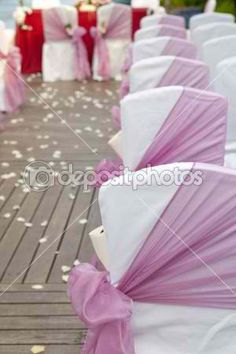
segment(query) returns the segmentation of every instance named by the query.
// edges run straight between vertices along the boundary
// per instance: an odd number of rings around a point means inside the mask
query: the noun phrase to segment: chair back
[[[183,17],[182,16],[170,15],[164,14],[166,15],[153,15],[144,17],[141,21],[141,28],[151,27],[157,25],[170,25],[172,26],[184,28],[185,26],[185,21]]]
[[[183,39],[186,39],[187,35],[187,33],[185,29],[184,28],[167,25],[156,25],[154,26],[145,28],[138,30],[135,34],[135,41],[143,40],[145,39],[157,37],[166,36],[175,37]]]
[[[223,95],[228,99],[229,105],[229,109],[227,125],[227,142],[236,142],[236,101],[235,97],[236,87],[236,56],[224,60],[217,65],[216,70],[216,76],[217,78],[214,83],[214,87],[215,91]]]
[[[224,13],[202,13],[204,14],[199,14],[195,15],[190,18],[190,30],[192,31],[195,29],[200,26],[209,24],[217,22],[220,23],[218,22],[234,23],[235,21],[235,19],[233,15]]]
[[[55,7],[43,9],[43,15],[44,35],[46,42],[62,41],[67,39],[71,39],[72,34],[74,29],[78,26],[78,16],[76,8],[71,6],[58,6],[60,7]]]
[[[226,132],[227,112],[227,101],[224,97],[214,93],[180,86],[170,86],[145,91],[128,95],[121,101],[121,122],[124,166],[129,167],[132,171],[141,169],[149,165],[154,166],[167,163],[191,161],[195,162],[200,161],[220,165],[224,165],[224,156]]]
[[[185,59],[185,58],[170,56],[163,56],[159,57],[142,60],[133,65],[129,73],[129,81],[130,93],[140,92],[148,89],[166,86],[177,85],[195,88],[204,90],[208,90],[209,80],[209,70],[207,65],[200,61]]]
[[[196,59],[197,55],[197,51],[196,47],[192,42],[185,40],[173,37],[163,36],[163,37],[147,39],[145,40],[134,42],[132,50],[133,61],[134,63],[141,60],[149,58],[156,57],[163,55],[169,55],[187,58],[190,59]]]

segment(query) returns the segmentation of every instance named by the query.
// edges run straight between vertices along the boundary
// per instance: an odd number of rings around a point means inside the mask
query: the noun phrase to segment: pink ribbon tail
[[[121,118],[120,107],[116,106],[113,106],[112,109],[112,120],[115,127],[119,130],[121,129]]]
[[[76,27],[73,32],[73,35],[72,42],[75,47],[75,52],[74,65],[75,75],[77,80],[82,80],[91,77],[91,73],[87,50],[84,42],[82,37],[86,34],[86,30],[82,27]]]
[[[95,52],[97,56],[98,60],[98,75],[104,79],[104,80],[108,80],[111,76],[110,63],[109,51],[105,39],[96,27],[92,27],[90,31],[91,36],[94,38],[95,44]]]
[[[85,344],[82,353],[85,354],[135,354],[134,347],[134,340],[131,326],[132,308],[132,300],[119,290],[114,287],[109,281],[109,274],[105,271],[99,272],[96,268],[89,264],[82,264],[72,270],[69,278],[68,287],[68,294],[75,312],[78,316],[85,324],[89,329]]]

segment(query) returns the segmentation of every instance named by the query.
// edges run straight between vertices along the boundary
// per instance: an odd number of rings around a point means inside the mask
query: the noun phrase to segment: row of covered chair
[[[110,142],[119,156],[118,161],[102,162],[97,169],[98,176],[108,169],[114,178],[107,182],[101,181],[99,200],[103,226],[93,231],[91,237],[98,259],[95,265],[81,264],[72,270],[69,281],[69,295],[75,311],[89,329],[83,353],[110,354],[154,354],[158,353],[185,354],[221,354],[224,349],[229,354],[236,352],[234,335],[236,302],[235,298],[236,232],[235,213],[236,207],[235,170],[224,168],[226,133],[229,129],[228,104],[222,87],[222,95],[213,91],[208,63],[200,61],[201,48],[194,42],[184,36],[173,38],[176,33],[185,33],[181,19],[174,19],[179,29],[168,33],[169,37],[160,37],[160,24],[156,23],[156,30],[146,39],[140,37],[142,29],[136,35],[134,44],[130,47],[124,69],[125,80],[122,84],[118,135]],[[202,30],[208,20],[221,27],[220,14],[207,15],[192,18],[193,32]],[[175,179],[177,171],[182,177],[180,183]],[[121,164],[129,171],[118,171]],[[225,79],[223,70],[218,76]],[[216,37],[220,35],[220,31],[215,31]],[[144,19],[145,27],[149,19]],[[218,66],[225,65],[223,60]],[[210,40],[214,37],[210,32]]]
[[[17,111],[20,106],[24,103],[25,99],[25,88],[23,79],[21,75],[21,56],[18,48],[14,46],[14,33],[12,30],[8,30],[3,22],[0,22],[0,127],[2,130],[5,126],[5,117],[6,113],[11,113]]]

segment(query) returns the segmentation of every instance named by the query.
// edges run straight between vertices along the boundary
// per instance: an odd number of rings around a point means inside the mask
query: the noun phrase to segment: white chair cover
[[[129,6],[119,4],[112,3],[100,7],[97,12],[97,23],[98,31],[102,33],[104,32],[104,27],[109,29],[110,26],[112,26],[112,36],[105,36],[106,45],[108,49],[109,60],[110,66],[110,77],[119,80],[122,78],[121,72],[122,70],[122,66],[124,62],[127,49],[131,41],[131,10]],[[95,50],[93,60],[93,76],[95,80],[102,80],[102,77],[99,75],[98,70],[99,61],[98,58],[98,54]],[[125,19],[121,17],[114,22],[112,20],[112,16],[120,10],[121,6],[128,12],[129,10],[129,16],[126,15]],[[124,37],[120,38],[120,34],[115,35],[115,31],[117,24],[119,27],[119,32],[126,32],[129,34]],[[123,28],[124,29],[120,28],[122,23]]]
[[[162,176],[167,173],[175,175],[176,170],[182,173],[201,173],[214,181],[208,190],[204,190],[204,182],[196,187],[178,186],[174,183],[167,185],[155,183],[155,179],[149,179],[147,170],[142,170],[143,184],[136,189],[127,184],[123,176],[115,179],[115,185],[102,186],[100,190],[99,201],[103,224],[106,235],[109,254],[110,265],[109,269],[112,283],[116,284],[123,276],[159,219],[168,232],[171,225],[165,225],[165,213],[167,207],[173,217],[173,222],[180,214],[186,221],[190,218],[198,221],[199,209],[206,207],[206,213],[209,208],[205,205],[210,199],[214,206],[214,191],[221,186],[223,193],[231,187],[225,188],[225,183],[218,184],[218,180],[223,180],[227,174],[227,183],[235,184],[235,175],[233,171],[227,170],[211,165],[184,163],[177,163],[170,165],[162,165],[151,169],[158,176]],[[157,304],[134,302],[133,315],[133,327],[135,343],[135,354],[155,354],[159,353],[182,354],[221,354],[224,350],[229,354],[235,354],[234,330],[236,321],[234,310],[217,308],[182,306],[167,304]],[[185,237],[183,221],[178,229],[174,228],[172,237],[176,239],[176,244],[188,251],[182,243],[181,238]],[[208,222],[214,216],[205,214]],[[138,179],[138,173],[134,173],[132,180]],[[190,197],[181,199],[181,193]],[[202,260],[196,266],[204,267]],[[195,193],[189,193],[188,188],[194,189]],[[163,240],[162,249],[168,247]],[[179,208],[176,208],[177,198],[179,199]],[[189,267],[183,265],[182,272]],[[232,227],[234,230],[234,224],[232,220]]]
[[[182,16],[168,15],[159,15],[153,14],[155,15],[145,16],[141,21],[141,28],[151,27],[157,25],[170,25],[184,28],[185,26],[185,21],[183,17]]]
[[[217,65],[216,70],[217,79],[214,83],[214,87],[216,91],[226,96],[229,102],[229,108],[227,128],[227,134],[226,155],[226,162],[227,166],[231,167],[236,168],[236,153],[230,156],[227,156],[227,152],[236,151],[236,101],[235,97],[236,87],[236,55],[235,57],[229,58],[224,60]]]
[[[204,11],[206,13],[212,13],[216,10],[217,4],[217,0],[207,0]]]
[[[44,9],[54,7],[60,6],[60,0],[32,0],[32,8],[35,9]]]
[[[121,102],[121,119],[123,154],[123,160],[124,166],[130,168],[132,171],[141,169],[148,164],[152,166],[164,163],[169,163],[175,161],[199,161],[224,165],[224,150],[227,115],[227,102],[223,97],[211,92],[197,90],[190,88],[185,88],[178,86],[170,86],[144,91],[126,96]]]
[[[196,45],[198,49],[198,53],[200,58],[202,58],[203,53],[202,52],[202,48],[205,42],[209,40],[226,36],[231,35],[236,35],[236,24],[232,23],[227,23],[217,22],[219,23],[207,24],[209,25],[204,25],[195,29],[192,33],[192,39],[193,41]]]
[[[191,87],[206,90],[209,84],[209,70],[207,65],[199,61],[191,60],[179,57],[169,56],[162,56],[159,57],[142,60],[133,65],[129,73],[129,79],[130,93],[133,93],[149,89],[163,86],[178,85]]]
[[[133,64],[141,60],[153,57],[157,57],[161,55],[170,55],[188,58],[191,59],[196,59],[197,55],[197,50],[195,46],[192,42],[174,37],[164,36],[165,37],[147,39],[145,40],[134,42],[132,50]]]
[[[215,70],[218,63],[223,60],[231,57],[236,56],[236,35],[231,35],[233,36],[227,36],[218,38],[205,42],[202,48],[203,58],[204,62],[208,64],[210,69],[211,75],[211,80],[214,80],[216,74]]]
[[[62,6],[57,7],[43,10],[44,32],[45,39],[46,41],[43,46],[43,80],[48,82],[52,82],[60,80],[74,80],[76,77],[74,67],[75,50],[75,46],[72,44],[72,40],[62,33],[61,40],[60,38],[56,38],[57,34],[55,32],[55,40],[53,35],[50,34],[53,32],[52,24],[48,15],[51,11],[55,11],[55,13],[58,17],[61,22],[61,27],[71,26],[71,32],[78,26],[78,14],[76,8],[71,6]],[[66,33],[66,27],[65,30]]]
[[[186,39],[187,35],[186,29],[179,27],[167,25],[155,25],[155,26],[139,29],[135,34],[135,41],[138,41],[151,38],[163,36],[168,36],[175,37],[183,39]]]
[[[235,19],[233,15],[229,14],[219,13],[206,13],[202,14],[199,14],[195,15],[190,18],[190,30],[192,31],[196,29],[196,28],[200,26],[209,24],[217,22],[218,23],[220,22],[233,23]]]

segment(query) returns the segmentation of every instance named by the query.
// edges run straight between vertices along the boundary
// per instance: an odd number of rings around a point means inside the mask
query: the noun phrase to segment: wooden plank
[[[71,191],[71,187],[65,187],[59,200],[56,208],[53,214],[47,229],[48,241],[46,244],[40,244],[34,258],[36,261],[29,270],[24,280],[27,283],[39,282],[40,283],[46,283],[49,273],[54,261],[55,255],[57,251],[64,233],[67,226],[68,220],[75,200],[70,199],[69,195]]]
[[[98,195],[99,191],[97,189],[95,192],[94,199],[94,203],[91,208],[91,212],[88,224],[87,225],[86,229],[82,238],[78,257],[81,263],[82,262],[86,262],[90,261],[94,254],[94,252],[92,244],[90,240],[89,233],[91,231],[101,225],[101,219],[98,202]]]
[[[74,315],[71,304],[51,304],[53,303],[47,304],[38,304],[40,303],[32,304],[17,304],[11,303],[13,304],[0,304],[0,317],[3,316],[14,316],[12,317],[29,315],[32,316],[48,316],[52,315],[57,316],[61,316]]]
[[[11,330],[3,331],[5,330],[0,331],[0,345],[33,344],[31,345],[39,344],[43,345],[54,344],[78,344],[83,342],[86,331],[77,329],[75,330],[57,329],[55,330],[39,330],[41,331],[33,330]]]
[[[85,219],[89,218],[90,207],[89,207],[92,202],[93,196],[93,190],[90,188],[86,194],[82,188],[77,196],[73,210],[69,222],[72,226],[67,230],[63,238],[60,246],[60,250],[56,257],[56,259],[49,277],[48,282],[51,283],[56,283],[61,282],[62,275],[61,266],[66,265],[72,267],[75,260],[78,254],[79,247],[84,231],[86,227],[86,224],[80,224],[79,221],[81,219]],[[74,222],[77,218],[77,220],[74,224]]]
[[[65,345],[59,344],[61,345],[49,345],[45,346],[45,352],[42,354],[80,354],[81,352],[81,348],[79,344],[77,345]],[[31,353],[32,345],[0,345],[0,353],[3,354],[29,354]]]
[[[62,189],[60,185],[56,185],[52,187],[45,193],[41,203],[32,221],[33,227],[29,228],[26,232],[22,241],[15,253],[14,257],[9,264],[2,281],[6,283],[10,283],[16,279],[23,270],[28,268],[39,246],[39,240],[44,237],[47,233],[47,227],[42,227],[41,223],[45,221],[49,221],[54,210]],[[17,282],[21,282],[24,275],[16,280]]]
[[[27,228],[24,222],[17,221],[17,217],[22,217],[28,222],[30,222],[41,200],[43,195],[42,193],[30,192],[24,202],[22,207],[16,215],[16,217],[2,239],[0,245],[0,277],[2,278],[6,269],[14,254]]]
[[[72,329],[85,329],[83,324],[74,316],[39,316],[41,315],[35,317],[31,316],[17,317],[1,317],[0,326],[0,330],[29,330],[29,329],[34,330],[41,330],[60,329],[64,328],[68,330]]]
[[[47,293],[43,292],[34,292],[36,293],[28,292],[30,293],[22,292],[19,293],[15,292],[8,292],[3,295],[0,296],[0,304],[6,303],[9,304],[17,303],[20,304],[49,303],[60,303],[64,304],[69,302],[69,300],[66,292],[51,292]]]
[[[9,197],[3,208],[1,210],[1,223],[0,236],[0,240],[2,239],[7,229],[14,219],[16,215],[18,212],[18,210],[13,210],[14,206],[19,206],[20,208],[22,204],[27,196],[23,191],[21,187],[14,188],[14,189],[12,193]],[[9,218],[5,218],[4,215],[8,214],[8,212],[11,216]]]
[[[1,297],[1,292],[5,291],[8,288],[7,292],[61,292],[66,292],[67,286],[66,284],[22,284],[14,283],[13,285],[9,284],[5,284],[3,283],[1,284],[0,285],[0,295]],[[34,286],[38,286],[39,285],[43,287],[40,289],[35,289]]]

